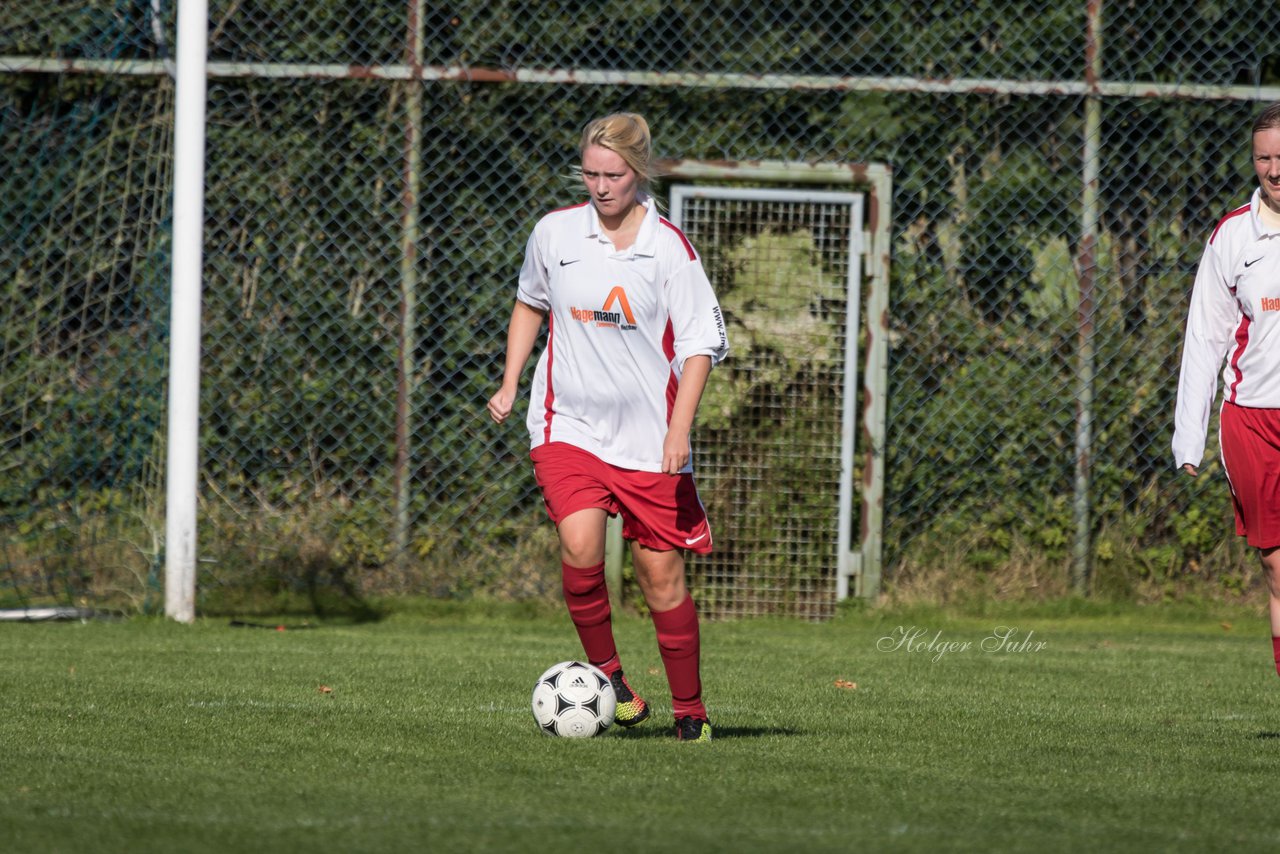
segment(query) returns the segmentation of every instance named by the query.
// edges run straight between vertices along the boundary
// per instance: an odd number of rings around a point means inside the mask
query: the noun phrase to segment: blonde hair
[[[650,131],[647,121],[638,113],[618,112],[595,119],[588,123],[582,132],[579,153],[584,154],[587,148],[594,145],[603,147],[619,155],[639,177],[642,186],[647,189],[654,176],[652,170],[652,144]]]

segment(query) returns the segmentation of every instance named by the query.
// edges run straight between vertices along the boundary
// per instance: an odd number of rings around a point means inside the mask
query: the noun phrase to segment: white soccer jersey
[[[1255,408],[1280,408],[1280,232],[1267,227],[1259,216],[1260,190],[1255,190],[1250,202],[1221,218],[1204,249],[1193,287],[1185,335],[1175,415],[1175,428],[1172,446],[1176,467],[1188,463],[1199,466],[1204,452],[1207,427],[1216,393],[1219,369],[1224,383],[1224,399],[1240,406]]]
[[[529,239],[519,281],[517,300],[548,313],[547,343],[536,367],[527,420],[532,448],[551,442],[567,442],[617,467],[656,472],[662,469],[662,449],[683,365],[688,357],[707,354],[716,365],[728,354],[728,340],[720,307],[695,250],[680,230],[660,215],[652,198],[639,196],[646,212],[633,246],[620,252],[604,237],[594,205],[589,202],[551,212],[538,221]]]

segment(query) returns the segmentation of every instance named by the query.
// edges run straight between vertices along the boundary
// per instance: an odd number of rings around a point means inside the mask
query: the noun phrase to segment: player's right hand
[[[499,424],[503,423],[510,414],[513,406],[515,394],[500,389],[489,401],[487,406],[489,414],[494,422]]]
[[[1182,466],[1183,470],[1190,476],[1195,477],[1198,475],[1198,470],[1193,464],[1187,463]]]

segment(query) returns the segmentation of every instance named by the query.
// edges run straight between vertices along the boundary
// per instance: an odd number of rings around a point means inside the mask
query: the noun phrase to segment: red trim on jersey
[[[1209,239],[1209,243],[1212,244],[1223,224],[1232,218],[1249,212],[1251,204],[1247,204],[1225,215],[1218,223]]]
[[[697,259],[696,253],[692,245],[680,229],[665,218],[661,217],[659,219],[660,223],[674,231],[685,247],[689,260],[693,261]]]
[[[672,416],[679,383],[674,368],[669,373],[666,395],[667,408],[666,419],[668,425]],[[671,361],[675,359],[674,338],[674,329],[669,317],[663,335],[662,346],[664,355]]]
[[[1238,363],[1248,343],[1249,336],[1250,318],[1244,315],[1236,332],[1235,338],[1237,342],[1237,347],[1231,358],[1231,367],[1235,375],[1235,380],[1231,385],[1228,401],[1235,403],[1237,387],[1243,378]]]
[[[547,358],[546,393],[544,397],[545,420],[544,433],[544,442],[551,442],[551,429],[554,412],[554,388],[553,384],[554,344],[554,318],[552,313],[548,312],[548,340],[546,348]]]

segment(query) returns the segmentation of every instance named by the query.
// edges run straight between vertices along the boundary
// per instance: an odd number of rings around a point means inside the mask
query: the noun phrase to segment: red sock
[[[562,562],[562,587],[567,607],[578,634],[588,661],[610,676],[620,668],[611,625],[611,609],[605,579],[603,562],[591,567],[579,568]]]
[[[1280,637],[1276,636],[1272,636],[1273,650],[1273,656],[1276,666],[1278,675],[1280,675]]]
[[[690,716],[706,720],[707,714],[701,696],[701,686],[699,670],[700,644],[698,617],[693,598],[687,596],[681,604],[670,610],[651,613],[663,662],[672,696],[672,707],[675,718]]]

